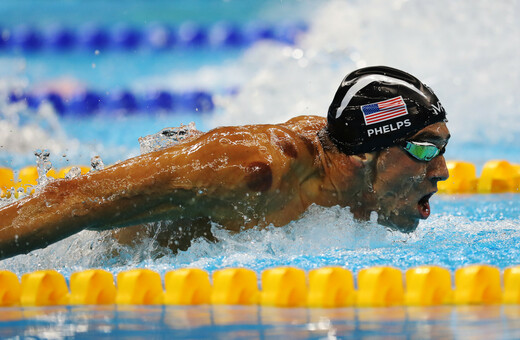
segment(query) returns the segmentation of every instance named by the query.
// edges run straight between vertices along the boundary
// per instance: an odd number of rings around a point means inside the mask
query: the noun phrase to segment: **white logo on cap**
[[[348,90],[343,99],[340,106],[337,110],[336,115],[336,119],[340,117],[343,111],[347,106],[356,93],[371,83],[375,81],[384,81],[389,83],[402,85],[407,87],[413,90],[421,95],[426,98],[426,95],[419,90],[411,84],[399,79],[383,75],[365,75],[367,76],[360,77],[356,84],[355,84]],[[342,85],[346,85],[344,81]]]
[[[433,112],[433,114],[438,115],[443,112],[445,111],[441,103],[439,102],[441,101],[438,101],[436,106],[432,104]]]

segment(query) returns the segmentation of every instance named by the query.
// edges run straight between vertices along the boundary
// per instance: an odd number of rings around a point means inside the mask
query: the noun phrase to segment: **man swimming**
[[[368,67],[352,72],[344,78],[330,106],[327,119],[315,116],[301,116],[281,124],[220,127],[171,147],[142,155],[79,177],[52,181],[36,193],[0,209],[0,258],[6,258],[46,246],[85,229],[100,230],[122,228],[114,235],[122,242],[130,242],[142,236],[146,229],[141,224],[169,220],[161,230],[158,240],[176,249],[186,249],[192,237],[206,235],[211,222],[233,231],[256,226],[282,226],[300,217],[310,205],[349,207],[356,220],[368,220],[372,212],[377,212],[379,224],[406,232],[415,230],[420,220],[430,216],[429,198],[437,191],[437,182],[447,179],[448,175],[443,153],[450,137],[444,109],[433,92],[412,75],[389,67]],[[178,232],[179,228],[186,232],[187,237],[171,242],[173,232]]]

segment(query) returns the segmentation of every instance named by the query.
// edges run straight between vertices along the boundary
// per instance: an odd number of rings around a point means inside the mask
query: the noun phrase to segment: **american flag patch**
[[[408,114],[405,102],[401,96],[393,98],[383,101],[369,104],[361,106],[361,109],[364,115],[366,125],[369,125],[379,123],[388,120],[407,115]]]

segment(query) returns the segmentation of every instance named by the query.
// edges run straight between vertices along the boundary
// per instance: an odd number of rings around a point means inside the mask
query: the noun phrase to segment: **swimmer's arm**
[[[219,223],[225,221],[226,228],[239,230],[244,224],[244,217],[247,212],[262,215],[266,208],[267,192],[279,187],[284,173],[287,169],[283,164],[288,163],[280,159],[280,148],[266,143],[259,148],[256,142],[254,147],[238,145],[234,143],[229,144],[207,138],[202,149],[196,144],[186,146],[180,153],[173,149],[165,159],[163,169],[171,168],[162,185],[156,185],[155,196],[165,198],[151,209],[113,221],[115,227],[121,227],[149,221],[151,216],[153,220],[195,219],[202,216],[208,217],[213,221]]]
[[[0,259],[26,253],[35,249],[43,248],[87,228],[100,230],[128,226],[165,219],[175,219],[181,214],[211,216],[212,208],[218,204],[216,197],[223,200],[242,184],[234,182],[237,168],[233,165],[228,167],[219,167],[220,171],[196,170],[196,164],[207,160],[183,156],[182,153],[169,151],[141,156],[116,165],[107,169],[70,179],[57,180],[48,184],[38,192],[29,197],[0,208]],[[198,198],[199,192],[203,187],[207,194],[203,200]],[[191,209],[179,210],[179,206],[191,204]]]
[[[269,200],[263,198],[268,191],[274,192],[286,182],[292,158],[283,155],[280,147],[272,144],[268,139],[251,143],[250,139],[231,140],[233,132],[228,144],[221,138],[212,138],[212,134],[200,140],[133,158],[103,170],[91,173],[72,179],[64,179],[51,182],[34,195],[0,209],[0,259],[28,252],[51,244],[85,229],[111,229],[166,219],[189,218],[218,214],[224,219],[240,218],[233,205],[255,195],[262,195],[253,199],[251,207],[254,213],[267,214],[259,211]]]
[[[0,209],[0,258],[6,258],[41,248],[65,238],[87,228],[102,229],[119,217],[123,218],[136,212],[143,211],[158,204],[159,199],[153,192],[155,177],[149,175],[155,170],[148,167],[140,166],[138,159],[132,159],[126,162],[98,172],[91,173],[72,179],[62,179],[51,182],[31,196],[22,199]]]

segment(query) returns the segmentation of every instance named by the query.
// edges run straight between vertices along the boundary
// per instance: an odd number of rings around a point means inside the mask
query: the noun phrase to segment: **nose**
[[[429,165],[428,174],[429,178],[436,183],[440,181],[444,181],[448,179],[449,177],[449,173],[444,156],[443,155],[439,155],[430,161],[428,165]]]

